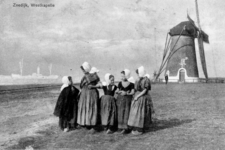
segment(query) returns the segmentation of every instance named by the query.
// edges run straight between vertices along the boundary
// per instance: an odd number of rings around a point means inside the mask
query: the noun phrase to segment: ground
[[[136,136],[130,134],[124,135],[117,133],[108,135],[103,131],[92,134],[87,130],[83,129],[76,130],[66,133],[59,130],[58,125],[58,119],[52,115],[53,111],[59,92],[58,88],[52,89],[21,92],[0,94],[0,149],[24,149],[29,146],[35,149],[97,149],[101,150],[110,149],[131,149],[135,150],[140,149],[156,149],[163,150],[186,149],[224,149],[225,145],[225,84],[214,84],[200,83],[198,84],[153,84],[151,94],[153,99],[155,110],[154,119],[154,123],[149,131],[142,135]]]

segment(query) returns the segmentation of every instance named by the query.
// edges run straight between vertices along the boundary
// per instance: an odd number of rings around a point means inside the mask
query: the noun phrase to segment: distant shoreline
[[[34,8],[32,7],[36,8],[40,8],[41,7],[46,8],[50,8],[55,7],[55,4],[49,3],[50,4],[38,3],[29,3],[31,4],[25,3],[13,3],[13,7],[23,8],[27,8],[31,7]]]

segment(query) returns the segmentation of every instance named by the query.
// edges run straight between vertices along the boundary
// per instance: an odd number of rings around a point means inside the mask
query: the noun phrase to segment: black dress
[[[117,90],[117,86],[114,86],[110,85],[108,86],[104,86],[102,87],[104,92],[104,94],[101,98],[101,108],[100,112],[101,116],[101,121],[102,125],[108,128],[113,128],[111,127],[115,126],[117,113],[116,104],[116,99],[114,97],[115,91]]]
[[[59,125],[62,130],[65,128],[70,127],[75,127],[77,124],[77,115],[78,97],[79,91],[76,87],[72,86],[67,86],[69,87],[64,88],[61,92],[59,96],[55,107],[54,112],[53,114],[58,117],[59,117]]]
[[[128,129],[128,124],[127,126],[130,111],[131,103],[133,96],[131,95],[126,95],[124,96],[119,94],[117,98],[118,120],[118,128],[121,129]],[[131,83],[126,87],[123,87],[122,82],[119,82],[118,87],[118,89],[123,91],[127,92],[129,91],[130,93],[133,88],[134,90],[134,85],[135,84]]]

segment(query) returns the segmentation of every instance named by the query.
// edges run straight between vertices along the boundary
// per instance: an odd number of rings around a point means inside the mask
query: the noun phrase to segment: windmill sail
[[[208,79],[207,67],[205,57],[204,47],[203,42],[209,43],[208,35],[203,31],[202,30],[200,24],[200,20],[198,6],[198,2],[199,1],[195,0],[196,12],[198,25],[199,29],[198,42],[200,57],[202,65],[202,68],[206,79]]]
[[[208,43],[209,43],[209,38],[207,34],[202,30],[201,30],[196,26],[194,22],[190,17],[191,16],[187,15],[188,20],[194,25],[198,32],[199,33],[198,38],[198,44],[200,56],[202,66],[203,72],[205,76],[206,79],[208,79],[207,67],[205,57],[204,47],[203,42]]]
[[[206,79],[208,79],[207,67],[206,64],[205,55],[203,41],[204,41],[203,38],[203,34],[201,33],[199,33],[198,39],[198,43],[200,56],[202,67],[204,74]]]
[[[207,34],[202,30],[201,31],[203,42],[210,44],[209,43],[209,38]]]

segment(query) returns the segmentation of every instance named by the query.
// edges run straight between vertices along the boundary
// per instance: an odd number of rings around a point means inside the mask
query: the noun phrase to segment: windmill
[[[198,28],[195,24],[194,22],[190,17],[188,13],[187,15],[188,21],[184,21],[180,23],[176,26],[171,29],[170,30],[167,34],[164,52],[162,62],[156,77],[155,80],[157,80],[162,72],[169,72],[169,81],[172,82],[178,82],[176,81],[185,82],[197,82],[199,78],[197,63],[196,57],[195,44],[195,38],[199,39],[198,40],[198,44],[201,62],[202,64],[202,68],[207,82],[208,77],[205,57],[204,48],[203,42],[208,43],[209,43],[208,36],[201,28],[200,24],[197,0],[195,0],[197,19],[198,17]]]

